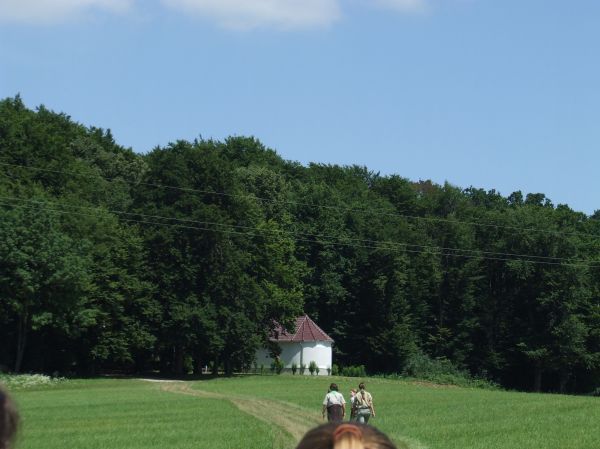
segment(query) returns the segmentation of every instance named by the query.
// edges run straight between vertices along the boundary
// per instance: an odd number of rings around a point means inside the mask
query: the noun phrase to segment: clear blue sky
[[[413,180],[426,179],[468,187],[496,188],[505,196],[516,190],[544,193],[556,203],[565,203],[588,214],[600,208],[600,4],[595,0],[77,0],[0,0],[0,97],[20,95],[30,108],[43,104],[82,123],[111,129],[118,143],[143,153],[177,139],[223,138],[229,135],[254,135],[285,158],[298,161],[364,165],[383,174],[398,174]]]

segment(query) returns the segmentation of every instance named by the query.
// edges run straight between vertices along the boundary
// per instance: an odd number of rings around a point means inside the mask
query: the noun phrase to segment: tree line
[[[497,192],[381,175],[364,167],[315,164],[304,165],[284,159],[254,138],[240,137],[217,140],[178,141],[141,155],[117,144],[109,131],[77,124],[69,116],[43,108],[27,109],[18,96],[0,101],[0,366],[6,370],[91,374],[113,370],[181,373],[207,365],[229,373],[251,367],[256,349],[265,343],[275,322],[291,326],[296,316],[306,312],[335,340],[334,359],[339,366],[365,365],[369,373],[401,373],[414,356],[437,359],[510,388],[538,390],[586,392],[600,387],[600,211],[590,216],[553,203],[544,194],[515,192],[506,197]]]

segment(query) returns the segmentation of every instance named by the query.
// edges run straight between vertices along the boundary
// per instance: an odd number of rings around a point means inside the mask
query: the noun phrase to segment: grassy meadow
[[[293,448],[297,439],[308,429],[321,421],[320,404],[330,381],[338,382],[346,398],[349,389],[356,386],[358,378],[284,376],[254,376],[186,382],[155,382],[127,379],[74,380],[49,387],[27,388],[12,390],[25,420],[17,449],[92,448],[196,448],[233,449],[237,448],[278,449]],[[367,389],[373,393],[377,415],[372,423],[390,435],[400,448],[419,449],[523,449],[527,448],[596,449],[600,446],[600,400],[596,398],[469,389],[387,379],[366,379]]]
[[[226,449],[235,448],[246,448],[259,449],[284,447],[279,437],[279,446],[273,445],[278,439],[274,428],[241,412],[230,402],[162,391],[157,384],[132,380],[81,380],[48,389],[23,390],[14,392],[23,418],[23,425],[17,449],[56,449],[73,448],[108,449],[179,448],[183,449],[202,448]]]

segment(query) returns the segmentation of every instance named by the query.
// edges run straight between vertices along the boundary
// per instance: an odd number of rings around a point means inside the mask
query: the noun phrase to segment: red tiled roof
[[[274,332],[275,336],[272,340],[282,342],[320,341],[326,341],[333,342],[334,340],[325,333],[307,314],[296,319],[295,328],[295,332],[292,334],[283,329],[283,327],[279,325],[275,328]]]

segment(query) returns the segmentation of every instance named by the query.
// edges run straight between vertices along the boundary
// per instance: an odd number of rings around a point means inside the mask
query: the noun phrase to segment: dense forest
[[[89,374],[111,371],[131,372],[155,369],[174,374],[207,365],[228,373],[248,368],[276,322],[289,326],[297,315],[306,312],[335,339],[334,358],[339,366],[364,365],[369,373],[401,373],[414,355],[451,362],[456,367],[511,388],[586,393],[600,387],[600,211],[590,216],[553,203],[544,194],[515,192],[506,197],[497,192],[380,175],[364,167],[298,163],[285,160],[253,138],[233,137],[223,140],[178,141],[141,155],[117,144],[108,130],[85,127],[43,107],[30,111],[18,96],[0,101],[0,370]]]

